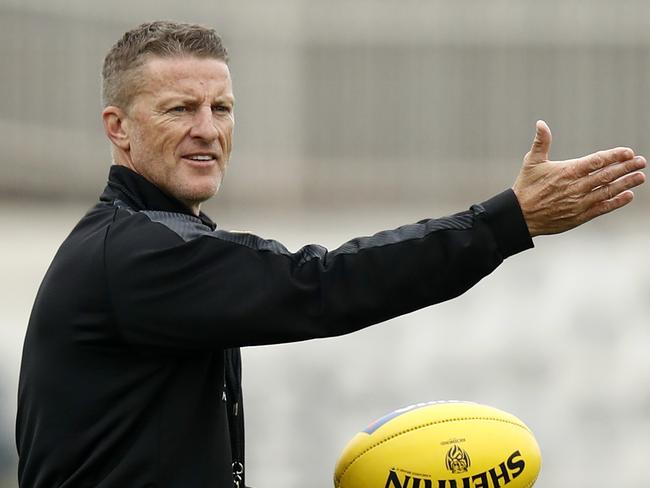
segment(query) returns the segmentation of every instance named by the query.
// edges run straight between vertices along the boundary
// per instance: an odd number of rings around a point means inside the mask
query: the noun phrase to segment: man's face
[[[198,212],[200,203],[210,198],[218,191],[230,157],[234,124],[232,84],[228,65],[219,59],[189,57],[168,58],[152,57],[141,68],[142,81],[126,115],[125,128],[129,135],[129,152],[132,168],[167,193],[184,203],[191,209]]]

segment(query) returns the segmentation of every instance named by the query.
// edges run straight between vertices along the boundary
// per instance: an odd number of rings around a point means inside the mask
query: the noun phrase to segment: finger
[[[548,160],[549,156],[549,152],[552,140],[552,136],[549,126],[542,120],[538,120],[536,124],[536,134],[530,151],[527,156],[527,159],[532,162],[543,162]]]
[[[583,215],[583,222],[586,222],[601,215],[611,212],[628,204],[633,200],[634,196],[633,191],[627,190],[610,199],[602,201],[588,209]]]
[[[583,177],[614,163],[630,160],[634,157],[634,153],[632,149],[625,147],[618,147],[612,149],[600,151],[574,160],[575,171],[576,177]]]
[[[636,172],[620,178],[613,182],[602,186],[592,191],[586,196],[584,201],[587,208],[594,206],[617,197],[627,191],[644,183],[646,179],[644,173]]]
[[[640,170],[646,167],[646,160],[643,156],[638,156],[625,162],[612,164],[602,169],[588,175],[578,182],[576,186],[580,192],[586,194],[599,187],[610,184],[623,176]]]

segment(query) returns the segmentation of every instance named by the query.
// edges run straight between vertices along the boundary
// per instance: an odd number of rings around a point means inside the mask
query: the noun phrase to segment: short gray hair
[[[228,64],[228,54],[219,35],[214,30],[199,25],[166,21],[157,21],[143,24],[125,33],[110,50],[105,57],[102,72],[102,103],[104,107],[111,105],[127,110],[136,92],[139,72],[138,68],[142,66],[149,56],[169,57],[188,56],[219,59]]]

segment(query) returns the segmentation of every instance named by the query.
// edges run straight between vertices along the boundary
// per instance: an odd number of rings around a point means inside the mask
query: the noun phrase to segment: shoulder
[[[135,211],[126,207],[117,207],[114,219],[109,229],[108,238],[111,243],[123,242],[136,247],[145,244],[155,247],[170,245],[176,245],[184,243],[211,232],[210,228],[202,223],[199,219],[180,213],[147,210]]]

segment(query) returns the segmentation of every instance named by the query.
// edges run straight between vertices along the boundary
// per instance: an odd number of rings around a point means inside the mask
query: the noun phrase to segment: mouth
[[[194,166],[202,167],[215,165],[218,160],[216,153],[206,152],[198,152],[182,155],[181,158],[185,161]]]

